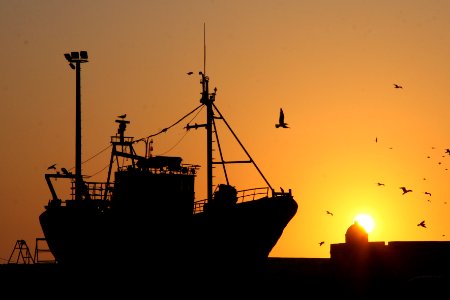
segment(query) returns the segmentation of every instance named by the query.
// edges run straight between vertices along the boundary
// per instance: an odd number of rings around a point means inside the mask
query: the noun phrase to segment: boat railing
[[[129,144],[133,143],[133,137],[117,136],[111,136],[111,143],[114,144],[120,145],[121,144]]]
[[[259,198],[263,197],[267,197],[269,192],[269,188],[267,187],[260,187],[258,188],[254,188],[243,190],[238,191],[237,194],[237,199],[238,197],[237,203],[251,201],[255,200],[256,196],[258,200]]]
[[[267,197],[269,193],[269,187],[259,187],[257,188],[253,188],[237,191],[237,202],[235,203],[240,203],[252,201],[265,197]],[[195,214],[203,211],[204,209],[205,204],[207,203],[207,199],[201,199],[203,200],[198,200],[194,202],[194,206],[193,213]]]
[[[106,182],[84,182],[85,186],[90,198],[90,200],[111,200],[112,195],[113,185],[112,183],[107,184]],[[71,191],[71,196],[72,200],[75,200],[75,181],[72,182]],[[106,193],[106,198],[105,196]]]

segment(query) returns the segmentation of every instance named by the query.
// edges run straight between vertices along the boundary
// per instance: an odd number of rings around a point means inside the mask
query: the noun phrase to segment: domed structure
[[[356,221],[347,229],[345,236],[345,239],[347,244],[359,245],[368,243],[368,234],[364,228]]]

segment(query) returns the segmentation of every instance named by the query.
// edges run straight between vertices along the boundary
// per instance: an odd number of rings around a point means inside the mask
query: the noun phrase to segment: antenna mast
[[[202,82],[202,96],[200,102],[206,106],[207,114],[207,118],[205,126],[207,131],[207,186],[208,202],[212,201],[213,191],[213,187],[212,189],[213,181],[213,172],[212,142],[212,130],[214,113],[213,112],[213,103],[215,99],[215,92],[212,94],[209,93],[209,78],[206,74],[206,37],[205,22],[204,24],[204,70],[200,73],[202,77],[201,84]]]
[[[204,24],[204,68],[203,73],[206,74],[206,35],[205,22]]]

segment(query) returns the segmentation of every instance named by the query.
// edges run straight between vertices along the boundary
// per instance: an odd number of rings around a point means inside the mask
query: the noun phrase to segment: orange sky
[[[139,138],[155,133],[171,124],[199,105],[201,87],[198,76],[186,76],[187,71],[197,72],[203,69],[203,23],[206,23],[207,56],[206,71],[210,78],[210,86],[219,88],[215,102],[273,187],[291,189],[299,205],[298,213],[285,230],[270,256],[291,257],[329,257],[329,243],[343,243],[345,232],[358,213],[365,212],[374,216],[376,227],[369,237],[370,241],[427,240],[447,240],[450,235],[450,199],[449,178],[450,156],[444,153],[450,146],[450,1],[383,1],[108,1],[0,1],[1,48],[0,95],[3,113],[0,122],[2,167],[0,171],[0,259],[7,260],[17,239],[25,239],[33,252],[35,238],[43,235],[37,218],[51,196],[44,179],[46,168],[55,162],[60,167],[73,168],[75,161],[75,74],[64,59],[64,52],[84,50],[89,52],[90,62],[82,65],[83,160],[108,146],[109,138],[116,130],[115,117],[126,112],[131,123],[127,132]],[[154,154],[183,156],[184,162],[204,165],[204,153],[191,147],[204,138],[202,131],[191,131],[176,148],[171,148],[185,135],[180,127],[174,140],[163,137],[154,140]],[[83,164],[83,172],[89,175],[95,174],[108,164],[107,152],[101,161]],[[196,196],[204,198],[204,174],[207,168],[202,168],[198,177]],[[284,110],[289,129],[275,129],[280,107]],[[247,175],[237,174],[230,182],[238,188],[250,182]],[[414,191],[403,196],[399,186],[410,188]],[[103,171],[92,180],[103,181],[107,175]],[[422,220],[426,220],[427,228],[415,226]],[[401,84],[404,89],[395,89],[393,83]]]

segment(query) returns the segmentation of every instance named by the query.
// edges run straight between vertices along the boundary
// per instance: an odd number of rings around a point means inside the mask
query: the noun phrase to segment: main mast
[[[202,77],[201,81],[202,87],[202,96],[200,102],[206,106],[207,110],[206,131],[207,129],[207,198],[209,203],[212,199],[213,195],[213,159],[212,154],[213,150],[212,143],[212,130],[214,113],[213,110],[213,103],[215,99],[215,92],[210,95],[209,92],[209,78],[206,74],[206,26],[204,22],[204,63],[203,72],[199,72]]]
[[[202,87],[202,96],[200,102],[206,106],[207,112],[206,122],[207,138],[207,196],[208,202],[211,201],[213,193],[213,159],[212,154],[213,150],[212,143],[213,143],[212,136],[212,131],[214,114],[213,109],[213,103],[215,100],[215,92],[209,95],[209,78],[204,72],[199,72],[202,77],[201,81]]]

